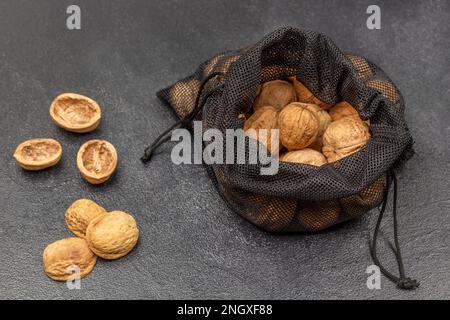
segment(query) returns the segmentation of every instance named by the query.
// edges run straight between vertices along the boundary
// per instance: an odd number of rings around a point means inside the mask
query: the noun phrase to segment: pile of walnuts
[[[268,150],[272,153],[279,152],[281,161],[299,163],[317,166],[337,161],[356,152],[365,146],[370,138],[369,127],[370,123],[368,119],[362,119],[356,109],[345,100],[334,105],[328,104],[320,100],[312,94],[310,90],[295,77],[291,77],[288,81],[276,80],[261,84],[257,90],[257,94],[253,107],[253,114],[245,121],[244,130],[249,137],[256,139],[265,144]],[[271,133],[271,129],[279,129],[279,143],[274,143]],[[266,134],[257,134],[262,129],[266,129]]]

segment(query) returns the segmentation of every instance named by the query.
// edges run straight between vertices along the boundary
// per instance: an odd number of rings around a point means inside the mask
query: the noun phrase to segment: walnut
[[[14,153],[14,157],[19,166],[20,166],[24,169],[34,171],[41,170],[56,165],[60,161],[62,154],[62,148],[59,142],[52,139],[37,138],[22,142],[16,149]]]
[[[95,218],[102,215],[106,214],[107,212],[105,209],[93,201],[88,199],[79,199],[74,202],[67,210],[65,216],[66,223],[69,229],[76,235],[81,238],[85,238],[86,230],[90,222]]]
[[[200,88],[200,83],[197,79],[193,79],[188,81],[178,82],[170,89],[170,97],[171,103],[179,117],[183,119],[187,117],[191,112],[194,108],[198,92]]]
[[[323,135],[326,129],[331,122],[332,121],[330,116],[327,111],[314,104],[306,104],[306,108],[310,111],[315,115],[317,119],[319,124],[319,128],[317,136],[315,140],[309,147],[320,152],[322,151],[323,139]]]
[[[317,105],[323,109],[326,110],[330,109],[333,105],[322,101],[313,95],[313,93],[302,83],[295,77],[290,78],[293,83],[294,88],[296,92],[298,101],[300,102],[313,104]]]
[[[93,269],[96,263],[97,258],[93,252],[89,248],[85,240],[80,238],[69,238],[61,240],[52,243],[46,247],[43,253],[43,259],[44,271],[51,279],[59,281],[66,281],[72,276],[74,271],[73,267],[79,268],[80,276],[83,277],[90,273]]]
[[[351,105],[347,102],[346,101],[342,101],[337,104],[329,110],[329,114],[333,122],[341,119],[345,117],[353,117],[359,119],[360,119],[360,117],[358,111]]]
[[[313,149],[309,148],[305,148],[305,149],[293,151],[288,152],[280,156],[280,161],[306,164],[316,166],[320,166],[327,163],[327,160],[323,154]]]
[[[280,80],[276,80],[268,82],[261,85],[259,94],[256,98],[253,107],[255,111],[262,107],[267,106],[271,106],[279,110],[280,110],[287,105],[292,102],[296,101],[296,94],[294,89],[292,85],[288,82]]]
[[[328,201],[326,202],[319,202],[309,203],[306,205],[300,207],[298,211],[297,218],[300,225],[308,231],[313,231],[315,232],[323,230],[337,222],[341,211],[338,201]]]
[[[285,107],[279,114],[278,121],[280,132],[280,141],[289,151],[302,149],[313,143],[317,137],[319,129],[319,122],[314,114],[306,108],[304,104],[296,102],[294,102]]]
[[[348,54],[345,56],[347,56],[353,65],[357,73],[358,77],[358,78],[365,79],[363,78],[368,78],[373,75],[373,73],[372,69],[366,59],[362,57]]]
[[[77,155],[77,166],[83,178],[91,184],[100,184],[108,180],[116,169],[118,160],[118,158],[116,150],[112,144],[104,140],[89,140],[81,146]]]
[[[278,151],[280,147],[280,143],[272,144],[271,129],[278,129],[277,120],[278,116],[278,112],[276,108],[269,106],[265,106],[267,107],[262,107],[255,112],[245,121],[243,129],[248,136],[256,140],[258,140],[262,143],[266,143],[268,150],[272,153]],[[259,134],[259,129],[267,129],[267,137]]]
[[[101,119],[101,110],[97,102],[88,97],[73,93],[63,93],[55,98],[50,107],[50,112],[51,118],[56,125],[68,131],[79,133],[83,133],[92,131],[98,127]]]
[[[297,203],[296,199],[287,199],[255,194],[253,194],[248,196],[246,201],[252,208],[248,215],[248,219],[261,228],[270,232],[275,232],[286,231],[293,220]]]
[[[132,250],[138,241],[139,231],[135,220],[130,214],[120,211],[115,211],[99,216],[91,221],[86,231],[86,241],[93,252],[102,258],[110,260],[117,259],[126,255]]]
[[[323,137],[323,153],[327,158],[328,162],[334,162],[342,158],[350,155],[356,152],[365,146],[368,142],[370,138],[370,135],[368,127],[363,121],[351,117],[347,117],[340,120],[335,121],[330,124],[326,130]]]

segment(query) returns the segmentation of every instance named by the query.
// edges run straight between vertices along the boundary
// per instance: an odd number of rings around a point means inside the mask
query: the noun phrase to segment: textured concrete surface
[[[0,2],[0,278],[0,298],[90,299],[95,298],[255,298],[307,299],[320,298],[380,299],[385,298],[407,299],[450,298],[450,234],[449,124],[450,62],[448,52],[450,45],[450,3],[446,1],[377,1],[382,10],[382,30],[372,32],[366,28],[366,9],[373,1],[233,1],[216,0],[194,1],[71,1],[63,0],[43,1],[8,0]],[[409,161],[401,175],[399,209],[401,228],[400,235],[407,272],[421,281],[421,287],[415,292],[400,291],[383,277],[382,290],[367,290],[365,268],[371,264],[367,242],[375,221],[375,212],[364,219],[315,235],[273,236],[260,231],[230,211],[217,193],[202,166],[175,166],[169,160],[170,145],[163,148],[147,167],[139,161],[144,146],[175,121],[174,114],[155,99],[155,91],[192,72],[198,64],[217,52],[241,47],[253,42],[283,24],[325,32],[344,50],[364,55],[382,67],[400,88],[407,102],[406,117],[415,140],[416,156]],[[72,201],[87,196],[109,209],[122,209],[134,214],[141,228],[140,242],[131,254],[117,261],[99,261],[92,274],[82,280],[82,290],[68,290],[65,284],[50,281],[42,271],[41,254],[48,243],[71,235],[64,225],[64,211]],[[51,123],[48,113],[50,102],[59,92],[78,92],[95,98],[103,108],[104,118],[98,130],[90,134],[78,135],[62,131]],[[89,138],[105,138],[115,145],[121,157],[115,178],[96,188],[84,182],[76,169],[75,156],[80,145]],[[32,137],[51,137],[60,140],[64,150],[61,164],[49,170],[33,173],[23,171],[13,161],[12,154],[17,144]],[[66,7],[75,2],[82,8],[82,31],[68,31],[65,26]],[[382,257],[394,271],[394,258],[385,250]],[[383,227],[391,231],[391,223],[387,219]]]

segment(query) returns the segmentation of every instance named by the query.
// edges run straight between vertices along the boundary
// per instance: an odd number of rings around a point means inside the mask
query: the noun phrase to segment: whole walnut
[[[278,129],[277,121],[278,117],[278,112],[276,108],[270,106],[262,107],[255,112],[245,121],[244,126],[244,132],[250,137],[254,139],[259,141],[267,146],[268,150],[272,153],[278,151],[280,147],[280,143],[272,143],[271,129]],[[267,129],[267,138],[262,134],[258,134],[260,129]]]
[[[368,142],[370,138],[370,135],[368,127],[363,121],[351,117],[347,117],[331,123],[326,130],[323,137],[323,153],[329,162],[334,162],[342,158],[350,155],[356,152],[365,146]]]
[[[315,115],[317,119],[319,124],[319,128],[317,136],[315,140],[309,147],[320,152],[322,151],[323,139],[323,135],[325,131],[328,126],[332,121],[332,120],[328,112],[325,110],[316,105],[312,104],[305,104],[307,109],[312,112]]]
[[[346,101],[342,101],[337,104],[329,110],[329,114],[333,122],[341,119],[345,117],[353,117],[359,119],[360,119],[360,117],[358,111],[351,105],[347,102]]]
[[[170,93],[171,102],[177,114],[182,118],[186,118],[194,108],[198,92],[200,88],[200,82],[195,79],[191,80],[177,83],[171,88]]]
[[[333,200],[325,202],[317,202],[309,203],[306,205],[298,207],[297,219],[298,223],[307,231],[311,231],[315,232],[323,230],[337,222],[341,212],[339,202]]]
[[[309,148],[305,148],[305,149],[293,151],[288,152],[280,156],[280,161],[306,164],[316,166],[320,166],[327,163],[327,160],[323,154],[313,149]]]
[[[317,105],[323,109],[326,110],[330,109],[333,105],[331,104],[326,103],[322,101],[313,95],[313,94],[304,84],[297,80],[295,76],[290,78],[292,82],[297,95],[297,98],[299,102],[308,103]]]
[[[261,228],[270,232],[277,232],[284,231],[288,229],[293,219],[297,205],[297,201],[295,199],[281,198],[256,194],[251,194],[246,199],[246,203],[253,209],[248,212],[246,217]]]
[[[294,102],[285,107],[279,114],[278,123],[280,130],[280,141],[289,151],[302,149],[313,143],[317,137],[319,129],[319,122],[314,114],[306,108],[305,104],[296,102]]]
[[[261,85],[259,94],[257,95],[253,107],[255,112],[260,108],[266,106],[271,106],[279,110],[280,110],[287,105],[292,102],[296,101],[296,93],[292,85],[288,82],[280,80],[273,80],[265,83]]]

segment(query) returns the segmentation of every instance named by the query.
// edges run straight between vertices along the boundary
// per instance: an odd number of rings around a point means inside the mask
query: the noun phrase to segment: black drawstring
[[[396,283],[399,288],[407,290],[415,289],[419,286],[419,282],[417,280],[406,277],[398,239],[398,231],[397,208],[397,179],[394,170],[391,169],[387,177],[387,187],[385,192],[381,210],[380,211],[372,240],[370,244],[370,253],[374,262],[385,276],[393,282]],[[390,245],[396,257],[399,271],[399,277],[397,277],[386,270],[380,262],[377,256],[376,248],[377,240],[383,215],[385,211],[388,199],[389,191],[391,183],[393,183],[393,208],[392,210],[393,214],[394,236],[394,246]]]
[[[203,107],[204,102],[208,99],[204,99],[203,103],[200,103],[202,92],[206,84],[213,78],[220,75],[222,76],[225,74],[222,72],[214,72],[207,76],[201,83],[197,94],[195,103],[194,108],[190,114],[184,119],[180,120],[173,125],[165,131],[149,146],[145,150],[144,154],[141,158],[141,161],[145,163],[151,160],[153,154],[156,149],[161,145],[166,142],[171,138],[168,134],[177,128],[184,128],[188,126],[195,118],[199,112]]]

